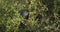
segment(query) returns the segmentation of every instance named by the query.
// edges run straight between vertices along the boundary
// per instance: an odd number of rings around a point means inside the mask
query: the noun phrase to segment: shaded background
[[[60,0],[0,0],[0,32],[60,32]]]

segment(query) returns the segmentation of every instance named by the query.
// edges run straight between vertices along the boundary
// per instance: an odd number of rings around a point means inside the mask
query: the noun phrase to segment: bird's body
[[[28,16],[28,12],[26,11],[24,11],[23,14],[24,17]]]
[[[29,14],[28,10],[22,10],[21,15],[26,19],[28,19]]]

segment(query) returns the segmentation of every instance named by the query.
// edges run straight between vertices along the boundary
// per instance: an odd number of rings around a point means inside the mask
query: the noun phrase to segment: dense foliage
[[[60,32],[60,0],[0,0],[0,32]]]

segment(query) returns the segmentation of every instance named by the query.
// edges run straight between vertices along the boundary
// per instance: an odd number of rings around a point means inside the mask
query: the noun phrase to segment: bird
[[[28,10],[22,10],[21,15],[25,18],[23,19],[28,19],[29,15],[29,14]]]

